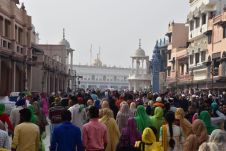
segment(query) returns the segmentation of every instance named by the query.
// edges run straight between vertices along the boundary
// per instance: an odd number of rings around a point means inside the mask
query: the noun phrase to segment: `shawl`
[[[183,133],[185,137],[185,138],[189,136],[192,132],[192,125],[185,117],[184,119],[185,114],[183,109],[181,108],[177,108],[176,112],[175,113],[175,118],[179,120],[180,122],[180,126],[182,129]]]
[[[139,105],[137,108],[137,110],[136,114],[135,119],[137,126],[137,127],[139,131],[140,132],[142,133],[145,128],[151,126],[151,121],[145,110],[144,106],[143,105]]]
[[[226,150],[226,143],[225,145],[226,139],[226,133],[225,131],[220,129],[217,129],[213,131],[210,137],[209,142],[213,142],[214,143],[218,146],[219,150],[224,151]]]
[[[5,111],[5,104],[1,103],[0,104],[0,115],[2,115]]]
[[[168,149],[168,143],[167,130],[167,125],[163,125],[162,128],[162,144],[164,151],[167,151]]]
[[[121,108],[120,106],[120,111],[117,113],[116,120],[118,126],[121,133],[122,128],[126,127],[127,126],[127,122],[129,117],[132,117],[132,113],[130,111],[128,104],[122,104]]]
[[[120,134],[118,127],[116,123],[116,122],[112,116],[113,114],[111,110],[107,108],[106,108],[104,109],[103,110],[103,116],[100,120],[100,122],[106,125],[108,133],[108,143],[105,151],[115,151],[119,140]]]
[[[135,120],[133,119],[135,118],[129,118],[128,121],[127,127],[123,128],[121,134],[120,143],[121,145],[125,145],[129,143],[132,146],[134,146],[136,141],[142,140],[141,139],[141,135],[137,129]],[[121,142],[122,141],[124,142]]]
[[[27,108],[30,110],[31,114],[31,118],[30,122],[35,123],[35,125],[38,121],[38,119],[36,115],[35,114],[35,110],[33,106],[34,105],[31,105]]]
[[[208,141],[208,136],[209,138],[207,131],[207,130],[203,121],[198,119],[194,121],[192,125],[192,129],[195,135],[197,136],[198,140],[198,145],[200,145],[204,142]]]
[[[211,118],[208,112],[209,111],[202,111],[200,114],[199,119],[201,119],[204,123],[207,129],[208,134],[210,135],[212,132],[212,131],[216,129],[216,127],[212,125],[211,120]]]
[[[140,141],[136,142],[135,147],[137,147],[141,146],[141,150],[144,151],[163,151],[163,149],[159,141],[158,143],[156,140],[156,137],[152,129],[150,128],[145,128],[143,133],[142,136],[142,142]],[[144,143],[144,145],[140,144],[143,143]]]
[[[151,126],[155,127],[157,130],[157,140],[159,135],[160,129],[160,128],[162,125],[164,120],[163,117],[164,112],[162,108],[160,107],[156,107],[154,112],[154,116],[151,116],[150,118],[151,122]]]
[[[192,134],[188,136],[185,141],[183,145],[183,151],[197,151],[198,147],[198,140],[196,135]]]

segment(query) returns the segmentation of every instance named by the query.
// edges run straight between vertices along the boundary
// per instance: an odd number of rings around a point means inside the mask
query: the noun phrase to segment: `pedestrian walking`
[[[70,122],[72,117],[71,112],[67,110],[64,110],[61,115],[61,116],[63,123],[54,129],[51,142],[50,151],[83,151],[83,147],[81,137],[81,133],[80,128],[74,125]]]
[[[39,150],[40,134],[39,129],[37,125],[30,122],[31,120],[31,112],[29,109],[25,108],[21,110],[20,111],[20,120],[21,124],[20,124],[15,127],[11,150],[14,151],[37,151]]]

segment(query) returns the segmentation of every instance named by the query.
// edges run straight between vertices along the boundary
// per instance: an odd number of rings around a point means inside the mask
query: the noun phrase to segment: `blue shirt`
[[[72,124],[73,123],[67,122],[65,122],[63,123],[54,129],[52,136],[52,139],[50,149],[52,151],[76,151],[76,147],[77,149],[77,151],[84,151],[81,139],[81,133],[80,129]]]

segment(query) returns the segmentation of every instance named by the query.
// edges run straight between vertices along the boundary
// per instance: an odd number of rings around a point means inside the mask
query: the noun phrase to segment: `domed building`
[[[139,47],[135,52],[133,56],[131,56],[132,60],[132,72],[129,76],[128,81],[129,79],[129,89],[135,91],[140,91],[146,89],[150,89],[151,81],[149,66],[150,66],[149,60],[149,56],[146,56],[145,52],[141,47],[141,38],[139,41]]]

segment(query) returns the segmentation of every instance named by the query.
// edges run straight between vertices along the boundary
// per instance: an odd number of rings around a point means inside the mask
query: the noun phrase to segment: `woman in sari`
[[[102,108],[102,113],[103,117],[100,120],[100,122],[106,125],[108,133],[108,143],[105,151],[115,151],[119,140],[120,134],[117,124],[114,118],[113,117],[113,113],[110,109],[106,108],[104,108],[103,110]]]
[[[184,142],[183,147],[183,151],[197,151],[198,147],[198,140],[196,135],[194,134],[190,134],[186,139]]]
[[[126,127],[127,126],[127,122],[129,117],[133,117],[132,113],[130,111],[129,106],[126,102],[126,104],[122,104],[118,113],[117,112],[116,121],[118,126],[121,133],[122,128]]]
[[[210,137],[209,142],[215,143],[218,147],[219,151],[226,151],[226,143],[225,145],[226,141],[226,133],[225,131],[220,129],[217,129],[213,131]]]
[[[157,130],[157,137],[156,135],[158,141],[159,137],[160,128],[162,125],[164,120],[163,116],[163,112],[164,113],[162,108],[160,107],[156,107],[154,112],[154,116],[152,116],[150,117],[151,121],[151,126],[155,127]]]
[[[135,118],[129,118],[128,121],[127,127],[126,127],[122,129],[120,138],[119,143],[117,149],[117,151],[133,151],[134,149],[135,142],[141,140],[141,133],[137,130],[136,123],[134,119]]]
[[[182,151],[182,143],[183,139],[182,135],[182,131],[180,127],[174,124],[175,118],[174,112],[170,111],[168,111],[165,117],[167,124],[162,126],[160,129],[160,137],[159,139],[163,146],[164,150],[165,151]]]
[[[211,118],[208,112],[209,111],[202,111],[199,116],[199,120],[200,118],[204,123],[207,129],[208,134],[210,135],[212,132],[212,131],[216,129],[218,127],[213,126],[211,122]]]
[[[176,112],[175,113],[175,119],[179,120],[180,126],[182,129],[183,136],[186,138],[191,134],[192,134],[192,124],[185,118],[185,114],[183,108],[177,108]]]
[[[198,146],[200,146],[203,142],[207,142],[209,137],[207,131],[207,130],[203,121],[198,119],[194,121],[192,125],[192,129],[194,134],[197,136],[198,142]]]
[[[144,151],[163,151],[163,149],[161,145],[161,143],[156,141],[156,137],[152,129],[150,128],[145,128],[142,135],[142,141],[137,141],[135,145],[136,148],[139,148],[139,150]]]
[[[151,121],[145,110],[144,106],[143,105],[139,105],[137,108],[137,110],[135,118],[136,124],[138,129],[140,133],[142,133],[144,129],[151,126]]]

